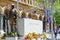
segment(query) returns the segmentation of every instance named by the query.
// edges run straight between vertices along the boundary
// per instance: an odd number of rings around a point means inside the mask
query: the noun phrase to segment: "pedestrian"
[[[56,28],[54,32],[55,38],[57,37],[57,32],[58,32]]]
[[[54,33],[56,39],[58,31],[57,29],[56,20],[55,22],[54,20],[53,25],[54,29],[53,27]]]
[[[2,8],[1,15],[1,27],[4,31],[5,33],[5,15],[4,14],[5,6],[2,6],[4,7],[0,7]]]
[[[43,32],[46,32],[46,22],[45,17],[44,15],[43,22]]]
[[[60,27],[58,33],[59,31],[59,36],[60,34]]]

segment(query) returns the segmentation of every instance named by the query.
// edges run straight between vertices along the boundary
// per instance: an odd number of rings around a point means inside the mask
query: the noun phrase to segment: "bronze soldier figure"
[[[9,28],[8,24],[9,16],[9,8],[8,7],[10,6],[6,6],[4,13],[5,19],[6,26],[5,24],[6,28],[7,34],[9,33]]]
[[[9,19],[11,28],[11,32],[15,32],[13,33],[17,32],[16,24],[17,14],[16,9],[15,11],[14,5],[11,5],[11,8],[9,12]]]

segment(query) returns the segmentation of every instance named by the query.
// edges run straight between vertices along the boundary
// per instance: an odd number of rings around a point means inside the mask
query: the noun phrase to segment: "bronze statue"
[[[28,18],[31,18],[32,14],[30,12],[28,15]]]
[[[23,10],[21,17],[22,18],[26,18],[26,14]]]
[[[11,5],[11,8],[9,12],[9,19],[11,28],[11,32],[17,32],[16,21],[17,17],[17,13],[14,7],[14,5]]]
[[[9,17],[9,6],[6,6],[4,11],[4,15],[3,20],[5,19],[4,24],[5,27],[3,28],[7,30],[4,31],[6,31],[8,35],[9,31],[9,27],[8,23]],[[5,26],[5,24],[6,24],[6,25]]]
[[[31,16],[32,19],[38,20],[38,17],[36,11],[34,11]]]

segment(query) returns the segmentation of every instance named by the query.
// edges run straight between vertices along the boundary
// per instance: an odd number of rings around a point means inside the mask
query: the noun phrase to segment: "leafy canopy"
[[[60,2],[55,2],[53,6],[54,10],[54,12],[53,16],[56,21],[57,24],[60,24]]]

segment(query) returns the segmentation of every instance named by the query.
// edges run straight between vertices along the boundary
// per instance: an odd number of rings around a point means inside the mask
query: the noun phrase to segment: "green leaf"
[[[60,24],[60,3],[56,2],[55,2],[53,6],[54,10],[53,18],[55,18],[57,24]]]

